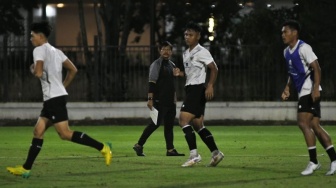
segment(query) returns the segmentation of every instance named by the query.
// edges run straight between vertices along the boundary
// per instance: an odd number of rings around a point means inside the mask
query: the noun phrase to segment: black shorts
[[[66,106],[67,102],[67,97],[65,96],[61,96],[53,98],[43,102],[43,108],[41,112],[40,117],[44,117],[50,120],[53,124],[56,123],[68,120],[68,115]]]
[[[199,84],[201,85],[189,85],[185,87],[185,89],[186,95],[183,103],[181,109],[181,111],[188,112],[192,114],[197,118],[201,117],[202,115],[204,116],[206,100],[205,95],[205,88],[204,84]]]
[[[314,102],[314,104],[311,95],[309,94],[310,95],[306,95],[299,98],[298,107],[297,113],[303,112],[307,112],[313,114],[314,117],[318,117],[321,118],[321,112],[320,105],[320,101]]]

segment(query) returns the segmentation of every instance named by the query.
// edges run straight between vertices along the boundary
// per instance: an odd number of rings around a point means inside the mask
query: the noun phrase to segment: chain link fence
[[[147,94],[148,73],[151,62],[150,57],[150,46],[143,46],[127,47],[124,54],[119,53],[119,47],[106,47],[98,48],[93,46],[89,47],[89,53],[85,56],[83,48],[76,46],[71,47],[67,46],[59,47],[77,67],[79,71],[73,82],[68,89],[69,96],[68,100],[72,102],[77,102],[90,101],[94,102],[111,101],[139,101],[146,100]],[[219,72],[215,88],[215,101],[279,101],[281,93],[287,81],[287,73],[283,56],[282,50],[272,46],[209,46],[208,48],[213,55],[219,69]],[[35,102],[42,101],[42,94],[39,80],[33,77],[29,71],[30,64],[33,63],[32,56],[32,48],[27,47],[11,46],[13,47],[0,48],[0,102]],[[336,67],[334,63],[326,63],[322,61],[320,64],[322,68],[322,80],[323,96],[322,100],[327,101],[336,101],[334,96],[336,83],[334,71]],[[185,47],[179,46],[174,48],[174,54],[172,59],[178,66],[182,66],[182,53]],[[177,78],[176,83],[178,100],[183,100],[185,78]],[[291,100],[295,100],[296,95],[293,91]]]

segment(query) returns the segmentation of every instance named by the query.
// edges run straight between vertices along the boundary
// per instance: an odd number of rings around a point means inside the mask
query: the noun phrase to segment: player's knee
[[[34,138],[41,138],[39,139],[43,138],[43,131],[42,131],[35,129],[34,128],[33,134]]]
[[[67,132],[58,132],[59,136],[62,140],[71,140],[71,135]]]

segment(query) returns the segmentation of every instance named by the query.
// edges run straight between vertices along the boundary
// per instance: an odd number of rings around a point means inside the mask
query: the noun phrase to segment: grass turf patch
[[[23,165],[31,140],[33,127],[0,127],[0,170],[0,187],[124,187],[179,187],[183,188],[224,187],[303,187],[334,187],[336,180],[334,176],[328,177],[324,175],[329,168],[329,159],[325,151],[319,144],[317,145],[318,159],[322,164],[322,168],[309,177],[300,176],[300,172],[307,166],[309,158],[302,134],[297,126],[207,126],[214,136],[218,146],[225,156],[224,160],[215,168],[205,166],[210,162],[211,153],[197,135],[198,150],[202,157],[202,162],[190,168],[184,168],[180,165],[187,160],[189,152],[183,133],[179,127],[175,127],[174,131],[175,135],[174,144],[179,153],[185,153],[186,157],[165,157],[166,152],[162,126],[151,135],[144,147],[145,157],[137,157],[132,148],[145,127],[141,126],[71,126],[73,130],[81,131],[100,141],[112,141],[113,160],[110,166],[105,166],[103,158],[99,152],[92,148],[60,140],[55,130],[51,128],[46,133],[43,147],[34,165],[29,180],[14,176],[5,171],[7,166]],[[336,139],[336,126],[324,126],[334,140]]]

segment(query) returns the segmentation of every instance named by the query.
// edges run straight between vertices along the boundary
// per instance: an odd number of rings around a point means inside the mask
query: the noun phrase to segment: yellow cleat
[[[105,143],[103,149],[101,151],[102,155],[104,156],[106,165],[109,166],[112,160],[112,153],[111,149],[112,147],[111,143],[107,143],[109,142]]]
[[[17,166],[15,167],[8,167],[6,168],[7,170],[8,171],[12,174],[14,175],[21,176],[24,178],[29,178],[30,176],[30,170],[27,170],[22,167],[24,166]]]

